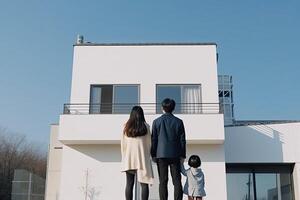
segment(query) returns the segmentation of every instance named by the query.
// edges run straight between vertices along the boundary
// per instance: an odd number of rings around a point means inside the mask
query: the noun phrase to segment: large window
[[[175,113],[197,113],[201,112],[201,86],[200,84],[190,85],[168,85],[162,84],[156,86],[156,98],[157,106],[156,111],[157,113],[161,113],[161,107],[160,103],[166,98],[170,98],[175,100],[176,104]]]
[[[225,167],[227,168],[227,173],[226,177],[227,181],[227,193],[228,199],[233,200],[293,200],[292,183],[291,175],[293,166],[285,164],[276,165],[264,164],[257,165],[251,164],[229,164]]]
[[[228,200],[254,200],[254,196],[253,179],[253,174],[251,173],[228,173],[226,177],[227,181],[227,188]]]
[[[137,85],[92,85],[91,87],[90,102],[90,113],[95,114],[104,113],[108,113],[125,114],[130,113],[132,106],[133,106],[139,103],[139,86]]]

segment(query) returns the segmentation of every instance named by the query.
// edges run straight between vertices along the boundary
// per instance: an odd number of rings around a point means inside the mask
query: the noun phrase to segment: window
[[[256,174],[256,189],[257,199],[271,199],[271,200],[275,199],[288,200],[292,200],[291,179],[291,175],[288,173],[260,173]]]
[[[90,113],[95,114],[109,114],[113,113],[118,114],[126,114],[130,113],[132,106],[133,106],[139,103],[139,89],[138,85],[92,85],[90,95]]]
[[[219,97],[231,97],[232,96],[232,92],[231,92],[227,90],[220,90],[218,91]]]
[[[226,176],[227,182],[227,191],[228,199],[233,200],[293,200],[292,183],[291,174],[293,169],[293,165],[285,164],[227,164],[226,167],[227,172]]]
[[[97,86],[91,86],[90,105],[90,113],[94,114],[101,113],[112,113],[112,108],[113,90],[113,86],[111,85],[99,85]]]
[[[161,108],[161,102],[166,98],[170,98],[175,100],[176,104],[175,113],[197,113],[201,112],[201,85],[197,84],[199,85],[157,85],[156,88],[156,100],[157,104],[156,111],[158,113],[162,113]]]
[[[114,102],[113,112],[116,113],[130,113],[131,110],[133,106],[139,103],[139,95],[138,86],[134,86],[132,85],[126,86],[116,85],[114,88],[114,98],[113,102]]]
[[[227,192],[228,200],[254,200],[254,193],[253,178],[253,174],[251,173],[230,173],[226,175],[227,185]]]

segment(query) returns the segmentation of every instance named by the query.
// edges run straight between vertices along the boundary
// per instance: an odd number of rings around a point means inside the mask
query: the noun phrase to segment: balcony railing
[[[162,112],[161,108],[161,104],[151,103],[141,103],[137,104],[131,103],[111,103],[93,104],[80,103],[76,104],[64,104],[63,114],[129,114],[133,106],[138,105],[143,108],[145,114],[161,114]],[[219,103],[176,103],[176,107],[174,113],[177,114],[218,114],[223,112]]]

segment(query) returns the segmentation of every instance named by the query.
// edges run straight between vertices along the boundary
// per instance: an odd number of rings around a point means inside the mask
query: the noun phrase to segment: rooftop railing
[[[81,114],[130,114],[132,107],[137,105],[143,108],[145,114],[162,114],[161,104],[153,103],[109,103],[93,104],[81,103],[76,104],[64,104],[63,114],[74,114],[72,115]],[[176,103],[176,107],[174,111],[175,114],[216,114],[223,113],[222,109],[219,103]]]

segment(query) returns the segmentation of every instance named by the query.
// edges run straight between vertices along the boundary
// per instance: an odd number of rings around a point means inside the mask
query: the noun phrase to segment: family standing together
[[[189,159],[187,164],[191,167],[186,170],[183,163],[186,157],[186,143],[185,130],[183,121],[172,114],[175,108],[176,104],[174,100],[167,98],[162,101],[162,105],[163,115],[153,121],[152,128],[150,132],[150,126],[146,123],[143,110],[140,106],[133,106],[129,119],[125,125],[121,140],[122,166],[122,172],[126,172],[126,185],[125,194],[126,200],[133,200],[133,191],[135,180],[135,176],[137,176],[137,181],[141,186],[141,195],[142,200],[148,200],[149,196],[149,185],[153,184],[154,180],[152,165],[152,161],[156,163],[159,177],[159,194],[160,200],[168,200],[168,173],[170,168],[172,180],[174,187],[174,200],[182,200],[183,193],[187,195],[189,199],[202,200],[202,197],[206,195],[204,188],[204,175],[200,167],[201,163],[199,156],[193,154]],[[181,174],[186,176],[186,182],[183,189],[181,182]]]

